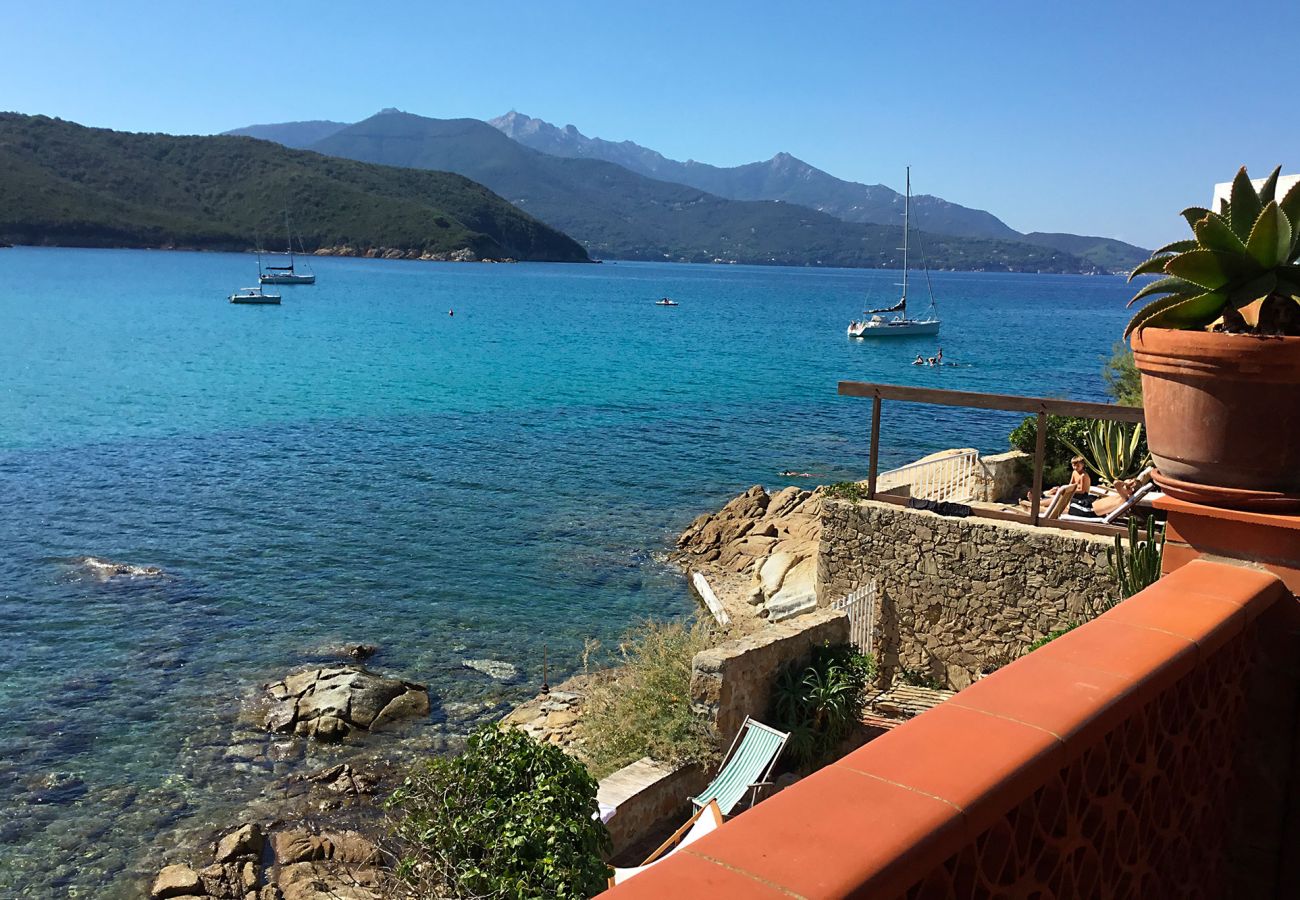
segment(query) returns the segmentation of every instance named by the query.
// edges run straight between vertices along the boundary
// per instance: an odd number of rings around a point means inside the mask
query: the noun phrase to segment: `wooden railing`
[[[1029,514],[996,509],[979,509],[977,516],[1097,533],[1110,534],[1119,529],[1101,524],[1042,519],[1041,514],[1047,416],[1052,415],[1136,423],[1144,422],[1144,410],[1140,408],[1090,402],[936,389],[850,381],[840,381],[838,387],[839,395],[873,399],[867,497],[906,506],[907,498],[877,493],[880,426],[883,401],[887,400],[979,409],[1019,412],[1037,416],[1037,437],[1033,465],[1033,481]]]

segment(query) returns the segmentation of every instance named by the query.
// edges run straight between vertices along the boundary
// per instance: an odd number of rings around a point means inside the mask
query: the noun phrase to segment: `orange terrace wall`
[[[953,698],[783,791],[608,894],[611,898],[788,898],[1166,897],[1299,897],[1294,842],[1299,659],[1297,601],[1274,574],[1232,565],[1193,559],[1149,589],[1094,620],[977,682]]]

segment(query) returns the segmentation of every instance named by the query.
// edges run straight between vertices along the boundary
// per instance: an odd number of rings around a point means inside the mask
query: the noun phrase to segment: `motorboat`
[[[260,285],[242,289],[229,296],[229,302],[235,304],[258,305],[280,305],[282,297],[278,294],[266,293]]]

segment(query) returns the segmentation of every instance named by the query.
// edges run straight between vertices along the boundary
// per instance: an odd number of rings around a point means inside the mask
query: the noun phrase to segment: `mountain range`
[[[467,249],[482,257],[559,261],[589,261],[582,246],[461,175],[371,165],[290,149],[270,142],[239,137],[135,134],[86,127],[49,117],[0,112],[0,240],[23,244],[247,250],[258,235],[281,235],[286,205],[292,206],[294,231],[307,249],[347,247],[353,252],[386,249],[409,255],[446,254]]]
[[[689,160],[681,163],[631,141],[613,142],[585,136],[572,125],[561,127],[512,111],[488,122],[522,144],[552,155],[606,160],[653,178],[689,185],[725,198],[743,200],[779,200],[819,210],[846,221],[902,225],[904,196],[883,184],[869,185],[842,180],[782,151],[766,161],[725,168]],[[1148,250],[1115,239],[1059,233],[1019,233],[987,211],[966,207],[934,196],[922,194],[911,197],[911,219],[914,227],[939,234],[1021,241],[1074,254],[1108,270],[1129,270],[1149,256]]]
[[[653,178],[611,161],[578,155],[556,155],[526,146],[485,122],[472,119],[439,120],[387,109],[361,122],[339,129],[306,146],[320,153],[386,165],[453,171],[478,181],[529,213],[576,238],[594,255],[605,258],[887,267],[900,265],[901,230],[897,225],[847,221],[809,207],[781,200],[732,200],[693,186]],[[1094,270],[1097,266],[1070,252],[1025,242],[918,232],[914,237],[932,268],[1073,272]],[[252,136],[303,143],[305,138],[293,132],[293,122],[272,126],[251,126],[240,132]],[[320,123],[305,123],[304,131],[319,128]]]

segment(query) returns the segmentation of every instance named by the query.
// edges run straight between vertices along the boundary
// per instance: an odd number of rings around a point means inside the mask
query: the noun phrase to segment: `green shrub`
[[[646,621],[628,633],[620,646],[619,668],[589,692],[583,717],[584,752],[598,778],[644,756],[671,764],[712,763],[718,756],[717,738],[710,722],[692,708],[690,694],[693,655],[713,645],[713,631],[704,623]]]
[[[395,875],[414,896],[506,900],[538,897],[585,898],[604,890],[608,872],[601,853],[609,848],[609,836],[603,824],[595,818],[597,783],[581,763],[553,746],[541,744],[518,730],[487,723],[472,734],[462,755],[429,759],[416,765],[385,805],[398,816],[395,832],[406,848]]]
[[[1071,473],[1070,460],[1075,454],[1068,444],[1083,445],[1086,441],[1091,420],[1082,418],[1055,416],[1046,416],[1047,426],[1045,440],[1044,473],[1044,487],[1069,483]],[[1008,435],[1011,447],[1033,456],[1036,450],[1037,432],[1037,416],[1028,416]],[[1028,472],[1032,479],[1032,461]]]
[[[1112,355],[1103,368],[1103,377],[1106,383],[1107,392],[1119,405],[1138,407],[1143,406],[1143,398],[1140,374],[1135,364],[1133,353],[1127,342],[1119,341],[1113,346]]]
[[[867,486],[859,482],[846,481],[830,484],[824,488],[824,494],[828,497],[856,502],[867,499]]]
[[[1078,627],[1084,623],[1078,622],[1068,624],[1065,628],[1052,631],[1047,635],[1034,641],[1026,648],[1025,653],[1029,653],[1066,634]]]
[[[808,663],[790,663],[777,674],[769,717],[774,727],[790,733],[786,751],[799,768],[811,769],[828,760],[860,719],[865,702],[864,689],[874,671],[874,661],[851,644],[815,646]]]

